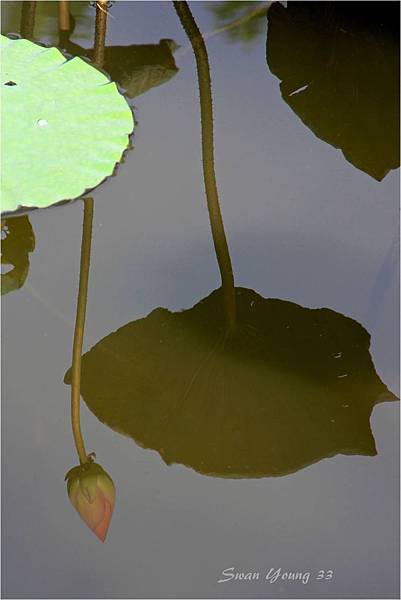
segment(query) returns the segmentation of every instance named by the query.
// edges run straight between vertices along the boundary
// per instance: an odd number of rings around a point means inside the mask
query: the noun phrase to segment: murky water
[[[139,45],[130,52],[109,49],[109,69],[129,92],[137,124],[130,149],[115,175],[93,192],[94,214],[82,385],[82,427],[87,447],[115,481],[117,500],[106,542],[102,545],[79,518],[69,503],[63,475],[77,463],[70,423],[70,387],[63,382],[70,366],[79,274],[83,208],[82,200],[5,221],[3,258],[10,266],[3,284],[2,383],[3,598],[394,598],[398,592],[398,401],[398,363],[398,164],[394,152],[394,31],[384,8],[381,26],[344,21],[340,28],[334,16],[324,20],[324,39],[352,33],[352,44],[337,39],[336,53],[312,52],[304,38],[322,49],[321,29],[304,6],[322,3],[291,3],[270,13],[267,61],[265,14],[227,32],[215,31],[240,15],[231,13],[218,23],[209,3],[190,3],[207,45],[213,86],[216,178],[237,288],[239,335],[225,341],[221,299],[218,293],[202,303],[221,283],[210,229],[202,171],[198,86],[193,52],[171,2],[115,2],[108,23],[107,46]],[[94,10],[86,2],[73,2],[76,27],[71,37],[79,54],[91,46]],[[40,2],[36,39],[56,43],[56,2]],[[3,34],[19,30],[19,2],[2,2]],[[245,580],[230,578],[236,572],[255,574]],[[287,572],[303,574],[295,580],[281,577]],[[256,3],[248,2],[243,10],[255,10]],[[369,56],[370,72],[362,70]]]

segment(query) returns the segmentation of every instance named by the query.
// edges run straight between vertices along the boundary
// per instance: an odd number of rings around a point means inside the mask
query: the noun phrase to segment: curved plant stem
[[[73,346],[71,377],[71,418],[74,440],[80,463],[83,464],[89,461],[85,448],[80,425],[80,394],[81,372],[81,359],[86,311],[91,247],[93,212],[93,198],[84,198],[84,210],[81,252],[79,286]]]
[[[34,35],[35,16],[36,10],[36,1],[28,1],[26,0],[22,2],[21,17],[21,23],[20,28],[21,36],[26,39],[33,39]]]
[[[69,31],[70,27],[70,19],[69,4],[69,0],[59,0],[58,5],[59,30],[63,32]]]
[[[95,34],[94,57],[94,63],[96,67],[102,68],[104,64],[105,42],[106,37],[107,17],[107,0],[97,0],[96,5],[96,13]]]
[[[258,17],[262,16],[263,14],[267,14],[270,8],[273,3],[271,0],[266,2],[262,2],[255,8],[232,21],[213,30],[207,33],[203,33],[203,39],[206,40],[216,35],[230,31],[239,27],[247,23],[251,20]],[[174,53],[175,57],[182,56],[189,50],[190,46],[181,48]]]
[[[206,47],[204,41],[186,1],[173,1],[174,6],[183,27],[191,43],[195,56],[197,69],[200,99],[202,148],[202,157],[205,189],[214,245],[221,276],[226,318],[227,330],[234,330],[236,323],[236,309],[234,280],[232,266],[219,203],[218,193],[214,165],[213,116],[211,83],[209,63]]]

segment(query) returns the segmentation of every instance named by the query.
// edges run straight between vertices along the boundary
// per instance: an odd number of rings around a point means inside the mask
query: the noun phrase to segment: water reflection
[[[37,2],[24,0],[22,3],[21,16],[21,37],[32,40],[34,39],[35,16],[36,14]]]
[[[81,393],[90,410],[103,422],[116,431],[131,437],[141,446],[157,450],[167,464],[180,463],[206,475],[236,478],[286,475],[319,460],[338,454],[376,455],[376,448],[369,421],[373,407],[378,402],[396,399],[376,374],[369,352],[370,337],[366,330],[355,321],[329,309],[308,309],[287,301],[263,298],[253,290],[235,287],[218,197],[214,168],[211,81],[207,53],[204,41],[186,3],[174,2],[175,7],[195,53],[200,94],[203,168],[207,203],[222,286],[190,309],[176,314],[160,307],[143,319],[129,323],[100,341],[82,357]],[[65,377],[66,384],[72,382],[70,370]]]
[[[63,49],[74,56],[83,56],[93,60],[93,49],[87,49],[70,40],[71,35],[75,32],[77,21],[79,25],[79,38],[86,40],[93,37],[93,24],[90,18],[91,7],[88,2],[75,1],[68,4],[71,10],[70,17],[70,29],[66,31],[58,31],[58,2],[2,2],[2,32],[8,34],[13,31],[19,31],[24,38],[23,31],[27,37],[40,40],[47,38],[51,43],[58,44]],[[178,72],[173,53],[178,47],[175,41],[170,39],[161,39],[158,44],[144,44],[124,46],[110,46],[105,49],[105,60],[104,69],[110,74],[111,78],[122,86],[126,91],[127,96],[134,98],[157,86],[167,82]],[[32,13],[28,10],[31,5],[36,8],[36,16],[34,24]]]
[[[34,30],[32,38],[41,41],[45,39],[52,45],[57,42],[58,28],[58,8],[59,2],[45,1],[37,1],[36,3]],[[2,17],[1,30],[5,36],[11,33],[20,32],[23,38],[24,36],[20,26],[24,24],[24,7],[27,11],[27,5],[35,3],[12,0],[2,0],[1,5],[1,15]],[[79,17],[79,21],[81,25],[79,33],[81,39],[87,40],[93,38],[93,10],[90,6],[88,1],[74,0],[70,5],[75,17]]]
[[[399,149],[399,3],[389,2],[368,2],[362,6],[357,2],[288,2],[287,9],[277,2],[272,5],[268,13],[267,62],[270,69],[281,81],[280,87],[283,99],[311,130],[320,138],[342,151],[346,159],[356,167],[378,180],[382,180],[391,169],[398,168],[400,164]]]
[[[227,336],[221,291],[214,292],[191,309],[176,314],[159,307],[147,317],[128,324],[104,338],[83,356],[81,393],[90,410],[103,422],[116,431],[132,437],[141,446],[157,450],[167,464],[181,463],[203,474],[225,477],[257,477],[285,475],[324,458],[340,454],[376,455],[376,448],[369,421],[373,406],[380,401],[395,399],[376,374],[369,352],[369,334],[357,322],[329,309],[309,309],[290,302],[263,298],[253,290],[236,288],[238,326],[235,333]]]
[[[92,238],[93,214],[94,205],[93,198],[84,198],[84,208],[79,283],[72,355],[71,382],[71,422],[74,442],[80,464],[69,470],[65,477],[67,481],[67,490],[70,501],[82,519],[99,539],[104,543],[114,509],[116,491],[113,481],[108,473],[98,464],[94,462],[95,453],[87,453],[81,429],[80,413],[81,358],[86,314]]]
[[[147,44],[123,46],[109,46],[105,48],[104,68],[110,75],[113,80],[117,82],[125,89],[127,96],[133,98],[142,94],[154,87],[169,81],[178,71],[174,58],[173,53],[178,47],[174,40],[168,39],[161,39],[158,44]],[[71,14],[71,29],[67,32],[60,32],[59,45],[69,53],[75,56],[84,56],[92,60],[94,55],[93,49],[86,49],[72,42],[70,38],[75,28],[75,20]]]
[[[266,13],[269,9],[272,2],[264,2],[244,0],[232,0],[230,1],[219,1],[210,3],[208,7],[212,12],[218,25],[218,29],[215,33],[225,32],[229,41],[234,42],[242,42],[248,44],[264,33]]]
[[[3,295],[15,290],[20,289],[24,284],[28,275],[30,262],[29,255],[35,249],[35,238],[33,230],[27,215],[18,217],[2,219],[1,228],[1,262],[3,267],[13,267],[2,271],[1,280],[1,294]]]

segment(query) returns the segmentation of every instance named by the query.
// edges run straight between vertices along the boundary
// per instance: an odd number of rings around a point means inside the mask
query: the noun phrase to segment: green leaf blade
[[[45,49],[24,39],[10,40],[2,35],[2,130],[1,141],[3,161],[2,176],[2,212],[14,211],[20,207],[45,207],[63,200],[75,199],[96,186],[113,173],[116,164],[120,161],[134,127],[134,121],[131,109],[115,84],[104,74],[80,58],[68,60],[55,48]]]

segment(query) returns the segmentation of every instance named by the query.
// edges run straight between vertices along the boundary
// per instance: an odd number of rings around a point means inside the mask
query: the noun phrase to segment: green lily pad
[[[63,200],[75,199],[96,186],[112,173],[127,146],[134,124],[131,110],[115,83],[111,82],[105,74],[78,57],[68,61],[58,49],[40,46],[24,39],[10,39],[1,35],[2,64],[1,69],[2,83],[1,87],[2,119],[1,141],[3,162],[2,169],[2,212],[10,212],[22,207],[45,207]]]

